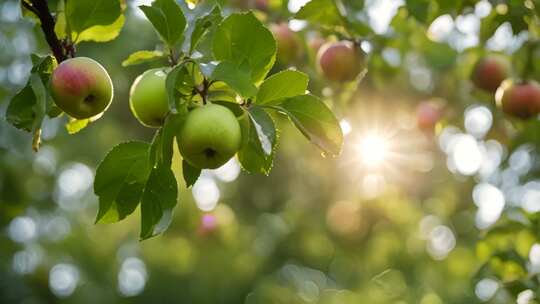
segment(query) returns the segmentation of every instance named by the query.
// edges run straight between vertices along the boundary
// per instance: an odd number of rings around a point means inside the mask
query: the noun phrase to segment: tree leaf
[[[142,51],[137,51],[131,54],[122,62],[122,66],[125,67],[154,61],[166,58],[166,56],[163,52],[155,50],[154,51],[144,50],[140,50]]]
[[[197,19],[194,26],[193,30],[191,34],[190,48],[189,52],[192,53],[198,45],[201,40],[212,37],[218,24],[222,21],[221,11],[217,5],[210,13]],[[212,39],[207,39],[210,41]]]
[[[67,1],[65,5],[65,15],[67,23],[67,28],[71,30],[71,32],[80,34],[85,30],[97,25],[109,25],[114,23],[121,16],[121,8],[120,1],[116,0],[77,0],[75,1]]]
[[[174,0],[157,0],[153,2],[151,6],[140,6],[140,8],[152,24],[164,42],[171,48],[178,42],[181,40],[186,26],[186,20],[182,11],[178,5]]]
[[[312,142],[325,152],[335,156],[340,153],[343,142],[343,135],[338,122],[331,110],[317,97],[312,95],[302,95],[286,99],[282,104],[278,106],[285,113],[286,113],[300,131]]]
[[[270,31],[254,16],[252,12],[247,13],[236,13],[229,16],[220,24],[214,35],[213,44],[213,52],[216,60],[233,62],[242,67],[247,66],[251,72],[251,76],[252,82],[257,84],[262,81],[275,62],[276,48],[276,43]]]
[[[280,101],[282,99],[299,95],[305,94],[309,79],[307,75],[301,72],[293,70],[285,70],[268,77],[261,85],[256,99],[256,103],[261,105],[266,104],[273,104]]]
[[[151,167],[162,166],[170,167],[172,162],[174,139],[180,128],[186,116],[186,112],[181,114],[170,114],[166,119],[163,127],[158,130],[152,142],[149,153],[150,165]]]
[[[305,5],[296,13],[295,18],[309,21],[311,23],[326,26],[342,26],[344,20],[334,0],[312,0]]]
[[[198,65],[193,62],[182,62],[174,67],[171,71],[168,72],[166,80],[166,89],[168,96],[169,107],[173,113],[180,111],[180,105],[185,104],[186,98],[192,95],[193,89],[199,82],[202,77],[198,69]]]
[[[238,154],[238,158],[243,168],[249,172],[257,172],[268,175],[272,167],[274,152],[277,140],[277,135],[273,120],[267,112],[262,108],[258,106],[253,106],[249,108],[248,115],[241,121],[242,131],[242,144]]]
[[[36,116],[35,112],[34,107],[36,103],[36,96],[29,83],[25,87],[14,96],[8,106],[6,113],[6,118],[8,122],[17,128],[30,132],[32,130]]]
[[[85,128],[89,123],[91,121],[88,119],[70,119],[70,121],[66,124],[66,128],[69,134],[74,134]]]
[[[184,160],[182,160],[182,167],[183,177],[188,188],[194,185],[201,173],[201,169],[194,167]]]
[[[96,25],[89,28],[80,33],[77,37],[77,42],[85,41],[104,42],[110,41],[115,39],[120,33],[124,25],[125,21],[125,17],[122,13],[113,23],[106,25]]]
[[[135,210],[141,199],[150,169],[149,160],[149,143],[133,141],[117,145],[106,155],[104,159],[97,168],[94,183],[94,192],[99,198],[99,209],[96,222],[115,222],[124,218]]]
[[[146,183],[142,197],[141,206],[141,227],[140,238],[143,240],[161,233],[168,227],[172,219],[172,212],[177,203],[178,190],[177,183],[173,172],[169,166],[158,166],[152,170]]]
[[[249,69],[244,68],[239,66],[233,62],[229,61],[224,61],[219,63],[213,72],[212,77],[215,80],[219,80],[224,82],[237,92],[240,95],[245,98],[248,98],[257,95],[257,89],[253,83],[251,77]]]

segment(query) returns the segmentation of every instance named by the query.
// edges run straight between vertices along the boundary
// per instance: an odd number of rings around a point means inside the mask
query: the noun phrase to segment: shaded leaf
[[[25,87],[14,96],[8,106],[6,113],[6,118],[8,122],[17,128],[30,132],[32,130],[36,116],[34,109],[36,102],[36,97],[29,83]]]
[[[182,38],[186,25],[186,20],[182,11],[178,5],[174,0],[155,0],[151,6],[140,6],[140,8],[152,24],[162,39],[169,47],[173,47]]]
[[[249,69],[244,69],[238,66],[234,63],[230,61],[224,61],[219,63],[213,72],[212,77],[215,80],[219,80],[224,82],[237,92],[240,95],[245,98],[248,98],[257,95],[257,89],[253,83],[251,77]]]
[[[338,121],[332,112],[319,98],[312,95],[302,95],[286,99],[282,104],[277,107],[286,113],[300,131],[312,142],[325,152],[334,155],[340,154],[343,141],[343,135]]]
[[[248,13],[236,13],[229,16],[219,25],[214,35],[213,44],[213,51],[215,59],[222,61],[226,60],[237,64],[237,66],[248,67],[251,72],[251,76],[252,82],[257,84],[262,81],[275,62],[276,48],[276,43],[270,31],[250,12]]]
[[[214,32],[217,26],[222,20],[221,11],[217,5],[210,13],[204,16],[199,18],[195,21],[195,25],[191,35],[190,48],[189,52],[192,53],[198,45],[203,38],[212,38]],[[207,40],[211,42],[211,39]]]
[[[169,166],[158,166],[152,170],[146,183],[142,197],[141,206],[141,227],[140,238],[144,240],[161,233],[168,227],[172,219],[172,212],[177,203],[178,188],[176,179],[173,172]]]
[[[186,187],[190,187],[193,186],[199,177],[201,173],[201,169],[194,167],[184,160],[182,160],[182,167],[183,177],[186,184]]]
[[[127,142],[115,146],[105,157],[97,168],[94,183],[94,192],[99,198],[99,209],[96,222],[115,222],[124,218],[135,210],[141,199],[142,194],[150,170],[149,159],[149,144],[142,142]]]
[[[277,140],[277,135],[273,120],[267,112],[262,108],[258,106],[253,106],[249,108],[248,115],[241,121],[242,133],[242,144],[238,154],[238,158],[243,168],[249,172],[256,172],[268,175],[272,167],[275,147]]]
[[[296,13],[295,18],[298,19],[306,20],[314,24],[329,26],[343,26],[343,19],[334,0],[312,0],[305,5]]]

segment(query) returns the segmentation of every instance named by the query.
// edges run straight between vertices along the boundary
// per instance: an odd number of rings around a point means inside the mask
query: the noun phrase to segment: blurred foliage
[[[195,190],[179,183],[179,199],[170,228],[161,236],[139,243],[139,223],[136,217],[115,225],[93,223],[99,203],[91,188],[96,167],[107,151],[120,142],[152,139],[151,130],[141,126],[128,110],[128,92],[132,80],[146,69],[166,64],[158,38],[136,1],[126,1],[124,26],[116,39],[97,44],[102,29],[94,28],[78,46],[77,55],[94,58],[107,68],[115,85],[115,99],[102,119],[71,136],[64,126],[68,119],[44,119],[41,151],[31,152],[31,136],[9,125],[4,115],[8,100],[25,85],[32,65],[30,54],[50,54],[38,25],[29,18],[21,18],[19,1],[8,0],[0,3],[0,211],[0,303],[146,303],[150,302],[223,303],[422,303],[514,303],[535,303],[539,301],[538,256],[539,210],[524,207],[525,197],[512,194],[515,189],[537,189],[540,166],[538,159],[538,119],[522,122],[504,116],[493,100],[493,96],[473,88],[469,76],[477,59],[489,52],[502,52],[513,59],[516,76],[540,80],[539,1],[448,1],[428,0],[399,1],[313,0],[297,13],[290,10],[296,6],[285,0],[254,1],[242,0],[220,1],[225,13],[251,8],[265,24],[299,18],[307,21],[297,31],[306,49],[303,59],[294,67],[310,76],[309,89],[353,126],[340,158],[322,158],[279,113],[273,117],[282,132],[270,176],[242,173],[236,180],[220,179],[217,172],[204,172],[202,178],[210,185],[218,184],[219,204],[208,212],[197,207]],[[488,133],[477,138],[480,144],[500,143],[503,158],[489,177],[481,173],[463,174],[450,166],[441,143],[449,130],[462,132],[470,105],[488,108],[494,121]],[[348,84],[329,83],[317,71],[314,51],[307,47],[312,36],[332,40],[347,38],[358,40],[369,55],[368,74]],[[363,131],[392,129],[399,154],[398,161],[376,175],[357,158]],[[444,98],[449,109],[433,134],[423,134],[414,128],[416,104],[433,97]],[[484,184],[492,184],[504,191],[503,206],[496,222],[480,227],[477,220],[481,210],[474,196]],[[451,34],[443,39],[433,34],[433,23],[446,13],[453,21]],[[182,175],[181,161],[176,150],[172,162],[177,181]],[[470,33],[465,19],[476,18],[478,27]],[[182,5],[204,6],[208,1],[182,1]],[[379,25],[383,15],[390,15],[388,30]],[[530,157],[524,170],[518,161],[523,153]],[[134,60],[144,65],[127,66]],[[272,74],[286,67],[274,67]],[[509,25],[510,35],[503,34]],[[203,187],[205,194],[214,191]]]

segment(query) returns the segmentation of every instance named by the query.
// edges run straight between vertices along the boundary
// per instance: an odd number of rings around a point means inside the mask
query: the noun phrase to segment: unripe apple
[[[416,113],[417,123],[418,128],[424,131],[433,131],[434,128],[443,116],[444,112],[444,106],[443,102],[437,99],[432,100],[424,101],[419,104],[416,109]]]
[[[185,160],[194,167],[204,169],[214,169],[219,167],[226,163],[239,149],[241,142],[241,131],[239,123],[234,115],[230,110],[223,106],[215,104],[210,104],[196,108],[189,113],[179,134],[179,150]]]
[[[496,93],[496,100],[498,105],[502,107],[503,111],[508,114],[522,119],[526,119],[537,116],[540,112],[540,86],[537,81],[532,80],[524,82],[515,82],[509,79],[503,82]]]
[[[338,42],[329,42],[323,45],[319,50],[317,56],[317,60],[320,70],[327,79],[340,82],[350,81],[356,78],[364,68],[365,64],[365,56],[362,50],[355,44],[349,41],[340,41]]]
[[[135,117],[144,125],[150,127],[157,127],[161,126],[169,110],[168,101],[168,96],[166,90],[166,79],[167,75],[163,68],[158,68],[149,70],[138,76],[133,83],[130,90],[130,108]]]
[[[90,58],[84,57],[77,57],[62,61],[54,71],[51,78],[51,93],[56,105],[62,110],[72,117],[79,119],[84,119],[92,117],[105,111],[112,101],[113,95],[113,84],[106,70],[96,61]]]
[[[277,62],[283,65],[287,65],[292,63],[300,59],[303,54],[303,50],[302,45],[296,33],[292,31],[289,27],[287,23],[281,23],[277,24],[271,24],[270,29],[276,41],[277,45]]]
[[[502,55],[495,54],[491,54],[479,60],[473,69],[472,80],[476,87],[489,92],[494,93],[502,82],[504,80],[510,76],[511,67],[508,59]]]

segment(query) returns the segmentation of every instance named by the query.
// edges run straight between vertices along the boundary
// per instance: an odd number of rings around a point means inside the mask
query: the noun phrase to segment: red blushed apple
[[[444,115],[444,105],[442,101],[438,100],[431,100],[422,102],[417,106],[416,111],[417,124],[418,128],[424,131],[433,131],[436,125]]]
[[[540,112],[540,86],[537,81],[532,80],[524,82],[515,82],[511,80],[505,80],[496,92],[496,100],[498,105],[501,106],[503,111],[508,114],[522,119],[526,119],[537,116]]]
[[[54,71],[51,78],[51,92],[54,100],[57,106],[72,117],[79,119],[83,119],[92,117],[105,111],[111,102],[113,97],[113,84],[106,70],[97,62],[91,58],[83,57],[78,57],[63,61]]]
[[[479,60],[475,66],[472,76],[472,80],[476,87],[489,92],[494,93],[502,82],[504,80],[510,76],[511,69],[509,60],[502,55],[495,54],[491,54]]]
[[[300,41],[296,33],[292,31],[289,27],[287,23],[280,23],[278,24],[271,24],[270,29],[276,41],[277,45],[277,60],[279,64],[286,65],[291,64],[300,59],[303,54],[303,49]]]
[[[317,57],[317,61],[322,74],[328,79],[333,81],[342,82],[354,80],[365,67],[365,55],[359,47],[350,41],[341,41],[337,42],[329,42],[320,47]]]

